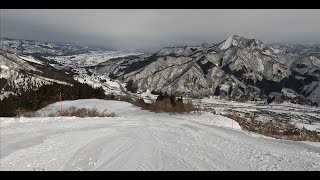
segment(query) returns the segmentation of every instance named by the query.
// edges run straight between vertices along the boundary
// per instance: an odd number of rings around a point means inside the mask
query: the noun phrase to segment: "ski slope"
[[[59,110],[59,103],[52,104],[37,112],[40,117],[30,118],[1,118],[1,157],[0,170],[93,170],[97,171],[104,170],[167,170],[171,171],[182,170],[225,170],[229,171],[246,170],[259,170],[263,171],[270,170],[320,170],[320,143],[308,142],[298,142],[286,140],[278,140],[241,130],[237,123],[233,121],[233,129],[231,119],[209,113],[174,114],[160,113],[153,113],[139,108],[125,102],[88,99],[89,100],[63,101],[63,108],[70,106],[93,108],[116,113],[116,117],[94,118],[58,117],[45,117],[55,113]]]

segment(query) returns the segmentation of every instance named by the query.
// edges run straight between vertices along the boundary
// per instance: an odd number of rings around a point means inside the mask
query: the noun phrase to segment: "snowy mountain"
[[[278,43],[273,43],[272,46],[276,48],[281,49],[287,53],[292,53],[301,55],[306,56],[314,56],[318,58],[320,58],[320,44],[302,44]]]
[[[131,81],[142,91],[166,92],[180,96],[198,97],[213,96],[218,96],[226,99],[239,101],[256,100],[264,100],[269,102],[276,101],[282,102],[287,100],[292,102],[304,104],[320,104],[320,59],[315,56],[311,56],[301,53],[294,53],[282,48],[276,48],[271,45],[262,42],[258,40],[241,37],[235,35],[218,44],[210,44],[197,46],[169,47],[164,48],[153,54],[148,54],[136,55],[112,59],[106,62],[101,63],[94,68],[93,72],[101,75],[105,75],[123,82],[127,82]]]
[[[0,90],[1,94],[0,99],[2,99],[10,94],[16,94],[26,90],[31,89],[35,90],[42,86],[42,85],[55,83],[64,84],[68,84],[69,79],[53,68],[51,68],[44,62],[35,58],[16,53],[11,53],[7,51],[0,50],[0,81],[1,79]]]
[[[49,77],[54,79],[58,77],[62,81],[76,80],[82,83],[86,83],[94,87],[103,87],[106,93],[114,93],[121,94],[120,86],[120,82],[112,82],[109,77],[92,74],[91,67],[103,62],[109,61],[109,59],[122,57],[132,55],[138,55],[142,53],[126,51],[112,51],[99,48],[92,48],[85,45],[56,43],[50,42],[23,40],[18,40],[3,38],[1,38],[0,45],[1,54],[3,55],[1,64],[2,76],[1,85],[2,93],[1,98],[5,97],[9,94],[16,94],[22,90],[31,89],[36,89],[44,83],[36,83],[39,80],[28,80],[30,74],[38,73],[42,73],[41,76],[51,76],[52,74],[57,77]],[[27,82],[31,81],[35,82],[27,85],[19,83],[15,83],[16,81]],[[21,70],[28,71],[28,77],[21,73]],[[19,62],[18,64],[12,62]],[[6,90],[2,89],[5,87]]]
[[[293,125],[304,132],[310,130],[319,135],[320,131],[320,108],[297,104],[320,105],[320,66],[319,49],[315,46],[278,44],[274,45],[266,44],[258,40],[246,38],[234,35],[217,44],[206,44],[195,46],[165,47],[154,53],[137,53],[133,52],[96,50],[83,46],[34,41],[0,39],[0,113],[12,111],[16,113],[0,117],[1,139],[0,170],[264,170],[319,170],[320,165],[319,142],[302,141],[298,142],[288,140],[286,136],[276,139],[259,134],[261,132],[246,129],[239,119],[245,119],[245,124],[276,124]],[[143,99],[147,102],[154,102],[159,91],[184,97],[185,102],[191,101],[195,106],[200,108],[201,112],[183,113],[155,113],[126,102],[106,100],[104,94],[117,94],[128,95]],[[61,107],[65,109],[73,107],[95,109],[102,112],[115,113],[115,117],[60,117],[59,112]],[[16,94],[30,89],[39,90],[28,94],[2,99],[10,94]],[[66,84],[62,91],[63,97],[62,104],[58,102],[60,89],[58,84]],[[284,133],[300,132],[295,129],[279,128]],[[260,130],[273,131],[265,126],[260,126]],[[42,85],[57,83],[50,88]],[[13,117],[28,114],[33,117]],[[74,80],[85,83],[77,86]],[[96,91],[90,87],[103,87]],[[138,93],[128,93],[136,88]],[[27,114],[19,114],[15,111],[26,112]]]
[[[196,46],[165,47],[155,53],[142,53],[98,50],[82,45],[59,44],[55,43],[36,41],[1,39],[0,47],[6,52],[20,53],[19,58],[38,67],[42,65],[62,71],[66,76],[71,76],[76,80],[90,84],[97,87],[101,86],[105,89],[106,93],[123,92],[122,84],[129,83],[139,88],[138,92],[165,92],[179,96],[183,96],[200,98],[214,96],[224,99],[239,101],[248,101],[261,100],[267,102],[278,102],[289,101],[295,103],[314,105],[320,105],[320,57],[320,47],[315,45],[266,44],[257,39],[249,39],[234,35],[217,44],[204,44]]]
[[[18,52],[23,54],[37,56],[42,55],[40,56],[51,55],[55,56],[64,55],[72,55],[76,54],[87,53],[91,51],[106,50],[103,48],[93,48],[82,44],[68,43],[63,43],[49,42],[34,40],[21,40],[17,39],[1,38],[0,41],[0,49],[8,51],[13,53],[17,53]]]

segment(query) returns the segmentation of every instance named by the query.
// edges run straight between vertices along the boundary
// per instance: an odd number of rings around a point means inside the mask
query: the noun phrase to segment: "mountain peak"
[[[221,50],[230,48],[232,45],[236,46],[238,44],[237,41],[240,37],[237,35],[233,35],[229,37],[224,41],[220,44],[219,49]]]
[[[237,35],[233,35],[228,38],[230,38],[237,39],[235,38],[239,38],[241,37]]]
[[[270,53],[272,51],[273,53],[273,50],[271,49],[265,44],[259,40],[255,39],[251,39],[245,38],[237,35],[233,35],[229,37],[225,40],[226,41],[221,42],[218,48],[221,50],[227,49],[233,46],[237,46],[238,47],[243,48],[250,51],[257,49],[261,50],[262,51],[269,49]]]

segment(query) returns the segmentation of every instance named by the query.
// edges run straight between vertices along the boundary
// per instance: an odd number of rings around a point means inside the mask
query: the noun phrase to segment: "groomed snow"
[[[233,121],[233,129],[231,119],[209,113],[197,114],[199,113],[182,114],[153,113],[139,108],[125,102],[88,99],[90,100],[63,101],[63,108],[70,106],[93,108],[115,112],[118,117],[92,118],[59,117],[13,118],[0,118],[1,126],[1,170],[171,170],[298,170],[320,170],[320,143],[308,142],[297,142],[286,140],[279,140],[241,130],[238,124]],[[59,102],[48,106],[37,112],[41,117],[57,112],[60,107]]]

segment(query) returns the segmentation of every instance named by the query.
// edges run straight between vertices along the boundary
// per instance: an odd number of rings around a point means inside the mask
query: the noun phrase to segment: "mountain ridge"
[[[86,67],[84,73],[88,73],[106,77],[125,83],[132,81],[134,86],[138,87],[140,92],[149,91],[160,92],[182,96],[199,98],[213,96],[229,100],[242,101],[256,100],[268,102],[279,102],[288,101],[296,103],[318,105],[320,104],[320,60],[316,54],[320,54],[320,47],[298,46],[294,46],[290,49],[285,45],[281,45],[275,46],[271,44],[266,44],[259,40],[245,38],[237,35],[233,35],[222,41],[216,44],[205,43],[200,45],[163,47],[154,53],[148,53],[128,55],[112,58],[94,65]],[[36,57],[42,62],[47,60],[46,58],[52,56],[64,56],[70,58],[67,53],[60,52],[58,46],[57,50],[58,54],[31,54]],[[75,49],[74,53],[84,53],[88,50],[70,46],[69,49]],[[29,44],[36,50],[41,49],[37,44]],[[51,58],[49,63],[56,63],[60,64],[57,59]],[[16,50],[25,55],[30,55],[30,53],[22,51]],[[8,47],[16,47],[14,42],[11,46],[7,44]],[[5,46],[2,40],[0,48]],[[67,66],[64,70],[68,70]],[[59,66],[52,66],[56,68]]]
[[[303,57],[299,54],[292,54],[287,55],[285,51],[273,47],[258,40],[252,39],[248,39],[235,35],[233,35],[220,43],[214,44],[195,46],[166,47],[159,50],[158,52],[146,57],[139,56],[132,59],[126,57],[111,61],[106,64],[101,64],[95,69],[97,74],[103,74],[116,79],[126,82],[131,80],[143,91],[147,90],[194,97],[211,96],[219,94],[220,90],[225,91],[222,96],[227,99],[238,100],[262,99],[266,100],[274,98],[269,96],[271,92],[277,92],[280,99],[287,99],[281,96],[284,96],[285,89],[290,87],[289,79],[295,84],[300,84],[294,90],[297,95],[295,102],[306,103],[313,103],[320,104],[319,96],[307,98],[310,93],[305,93],[312,81],[312,87],[316,90],[315,95],[320,89],[319,82],[320,76],[313,72],[318,68],[318,58],[308,61],[311,57]],[[292,56],[298,56],[288,64],[287,62]],[[302,65],[296,65],[303,61],[306,62]],[[295,77],[300,75],[300,80]],[[227,86],[230,90],[225,90]]]

